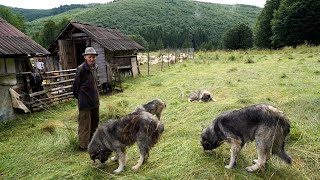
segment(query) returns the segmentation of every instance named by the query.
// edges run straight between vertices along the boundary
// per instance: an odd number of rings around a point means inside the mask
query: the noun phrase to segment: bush
[[[232,50],[241,49],[248,49],[253,47],[253,33],[249,26],[245,24],[240,24],[228,30],[224,35],[223,40],[224,48],[229,49],[234,49]]]

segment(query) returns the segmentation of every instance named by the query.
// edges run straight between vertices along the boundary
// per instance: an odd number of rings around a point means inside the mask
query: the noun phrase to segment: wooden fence
[[[159,69],[155,68],[151,69],[155,71],[156,71],[160,70],[161,72],[167,63],[167,68],[171,64],[182,62],[187,59],[193,59],[194,57],[194,49],[192,48],[186,48],[184,49],[163,49],[153,52],[151,52],[147,51],[143,53],[139,53],[137,57],[138,62],[140,66],[147,64],[147,74],[150,75],[151,73],[150,65],[156,65],[158,64]]]
[[[55,102],[60,102],[67,99],[73,98],[72,85],[74,78],[76,69],[67,69],[69,70],[52,71],[43,73],[42,75],[43,81],[42,87],[43,85],[44,90],[41,91],[28,94],[28,106],[31,110],[32,111],[36,111],[42,109],[46,109],[50,106],[49,105]]]

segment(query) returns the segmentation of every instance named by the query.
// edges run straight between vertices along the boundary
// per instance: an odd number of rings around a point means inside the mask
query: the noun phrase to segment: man
[[[98,125],[99,121],[99,96],[97,80],[97,75],[96,70],[97,68],[95,63],[97,54],[93,47],[87,47],[83,54],[85,61],[81,65],[77,67],[75,78],[73,84],[73,94],[76,99],[78,99],[79,116],[78,119],[78,127],[79,149],[82,151],[86,151],[89,143]]]

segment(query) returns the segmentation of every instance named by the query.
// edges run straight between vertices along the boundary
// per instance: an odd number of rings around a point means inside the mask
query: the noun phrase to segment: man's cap
[[[83,56],[88,55],[98,55],[94,48],[92,47],[88,47],[84,50],[86,51],[82,54]]]

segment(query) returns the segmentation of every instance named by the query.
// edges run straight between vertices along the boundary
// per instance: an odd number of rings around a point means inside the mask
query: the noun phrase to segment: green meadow
[[[195,58],[173,65],[167,66],[160,72],[160,65],[151,66],[151,75],[147,75],[147,65],[140,66],[142,75],[135,79],[128,79],[123,83],[124,91],[111,96],[101,95],[100,117],[102,123],[108,119],[120,117],[134,110],[136,106],[143,104],[155,98],[159,98],[166,102],[167,107],[163,112],[161,121],[165,124],[165,130],[158,144],[151,150],[149,160],[137,171],[132,171],[131,166],[135,165],[139,157],[136,144],[128,149],[128,162],[125,171],[117,175],[112,174],[113,170],[117,168],[118,163],[109,161],[104,164],[92,162],[87,153],[78,151],[77,132],[77,116],[78,112],[75,99],[58,104],[47,110],[19,116],[14,120],[0,123],[0,179],[174,179],[319,179],[320,163],[320,47],[300,46],[295,49],[291,48],[285,48],[280,50],[221,51],[207,52],[195,52]],[[224,144],[219,148],[211,152],[204,152],[200,144],[200,136],[202,129],[208,126],[217,115],[223,111],[235,109],[258,103],[266,103],[274,105],[284,112],[290,120],[291,130],[286,142],[285,148],[294,161],[292,166],[286,164],[277,157],[273,156],[264,168],[254,173],[245,172],[245,167],[252,165],[252,160],[258,158],[254,142],[247,144],[242,150],[236,167],[231,170],[223,168],[228,164],[230,156],[230,144]],[[199,102],[189,103],[187,99],[190,91],[205,89],[209,90],[217,101],[206,103]]]

